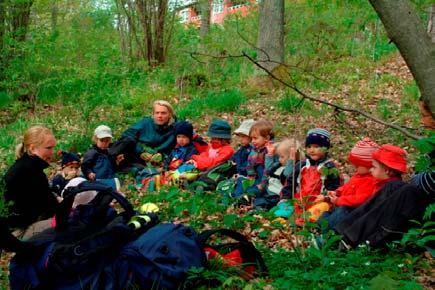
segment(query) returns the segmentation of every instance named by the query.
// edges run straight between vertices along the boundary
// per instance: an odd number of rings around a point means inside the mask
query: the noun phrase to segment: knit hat
[[[320,146],[323,147],[329,148],[330,146],[330,134],[326,129],[320,128],[316,128],[308,131],[305,142],[306,147],[312,144],[315,144]]]
[[[175,132],[176,136],[179,135],[183,135],[189,138],[189,140],[192,140],[193,134],[193,128],[192,124],[186,121],[182,121],[175,124]]]
[[[351,163],[357,166],[372,167],[372,162],[373,158],[372,157],[373,153],[379,149],[379,145],[372,141],[370,138],[367,137],[362,140],[357,142],[349,154],[348,159]]]
[[[378,150],[373,153],[372,158],[377,161],[392,169],[396,170],[400,172],[405,173],[407,164],[406,159],[407,152],[399,147],[390,144],[386,144],[381,146]]]
[[[208,129],[208,136],[214,138],[231,139],[231,128],[230,124],[226,121],[222,119],[217,119],[213,120]]]
[[[77,154],[69,152],[61,151],[60,152],[59,150],[58,155],[61,156],[61,166],[63,167],[68,166],[74,164],[80,164],[80,158]]]
[[[98,139],[106,138],[111,137],[109,138],[113,138],[112,133],[112,132],[111,128],[105,125],[100,125],[95,129],[94,134]]]
[[[417,174],[411,179],[410,183],[416,186],[417,187],[425,193],[432,196],[435,194],[435,171],[430,171],[432,172],[426,172]]]
[[[234,134],[242,134],[248,136],[249,136],[250,130],[252,126],[255,122],[253,119],[246,119],[248,120],[244,120],[240,125],[239,128],[237,128],[234,132]]]

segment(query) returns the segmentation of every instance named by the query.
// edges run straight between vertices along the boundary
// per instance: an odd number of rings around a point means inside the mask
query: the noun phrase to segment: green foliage
[[[194,97],[191,101],[184,105],[179,106],[176,111],[177,116],[181,119],[196,119],[208,112],[220,113],[223,112],[232,112],[236,111],[245,100],[245,98],[241,91],[237,89],[229,89],[231,90],[218,91],[214,91],[208,92],[205,97]]]
[[[435,249],[433,246],[435,242],[435,223],[433,218],[435,215],[435,203],[432,203],[426,208],[423,219],[423,223],[415,222],[418,228],[413,228],[408,231],[402,238],[403,239],[399,242],[403,245],[412,245],[430,250],[433,255],[435,253]]]
[[[421,153],[418,159],[417,159],[415,167],[417,172],[421,172],[429,170],[434,170],[434,160],[430,158],[429,153],[433,152],[435,148],[435,133],[432,132],[430,136],[426,138],[424,138],[417,140],[412,141],[412,143],[418,150]]]
[[[403,256],[398,253],[393,252],[385,255],[380,252],[370,251],[366,246],[344,253],[330,249],[323,251],[309,248],[302,253],[298,251],[289,252],[280,250],[276,253],[267,252],[266,261],[270,271],[271,278],[275,280],[273,284],[277,289],[356,289],[365,288],[369,283],[374,286],[389,283],[395,283],[398,287],[402,287],[406,285],[413,285],[413,287],[421,288],[416,282],[410,281],[412,271],[414,266],[410,264],[409,256]]]
[[[300,99],[302,98],[297,96],[291,95],[286,95],[276,102],[277,107],[283,111],[288,112],[293,112],[301,107],[303,103],[303,100]]]

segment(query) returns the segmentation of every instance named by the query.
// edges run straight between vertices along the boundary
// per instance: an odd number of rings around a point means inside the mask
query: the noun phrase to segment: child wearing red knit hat
[[[326,225],[325,231],[330,230],[355,208],[359,206],[372,196],[375,191],[375,178],[370,172],[373,159],[371,155],[379,149],[379,145],[368,138],[364,138],[364,139],[356,143],[349,154],[348,159],[351,162],[355,169],[355,174],[350,178],[348,182],[334,191],[329,191],[327,196],[319,196],[316,200],[317,202],[328,201],[336,207],[332,211],[323,213],[318,222],[321,225]]]

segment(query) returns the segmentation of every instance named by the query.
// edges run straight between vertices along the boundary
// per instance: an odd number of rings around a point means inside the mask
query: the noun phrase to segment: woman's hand
[[[116,164],[118,165],[123,161],[125,160],[124,154],[120,154],[116,156]]]
[[[152,154],[146,152],[142,152],[144,153],[140,154],[140,158],[146,162],[149,162],[153,156]]]
[[[88,177],[88,179],[92,181],[95,180],[96,176],[96,174],[92,172],[90,173],[89,173],[87,177]]]

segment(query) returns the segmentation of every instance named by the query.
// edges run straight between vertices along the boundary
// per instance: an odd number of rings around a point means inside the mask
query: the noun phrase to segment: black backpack
[[[76,274],[78,273],[85,274],[87,267],[91,272],[93,267],[101,263],[105,260],[113,259],[122,246],[135,237],[135,231],[126,224],[135,213],[132,206],[127,199],[115,191],[110,187],[94,182],[84,182],[75,187],[67,188],[64,192],[65,199],[73,199],[79,192],[94,190],[98,192],[94,199],[87,204],[79,205],[68,218],[64,216],[56,219],[57,223],[55,240],[46,262],[47,267],[49,274],[62,274],[67,273]],[[109,206],[113,200],[117,201],[124,211],[119,214]]]

